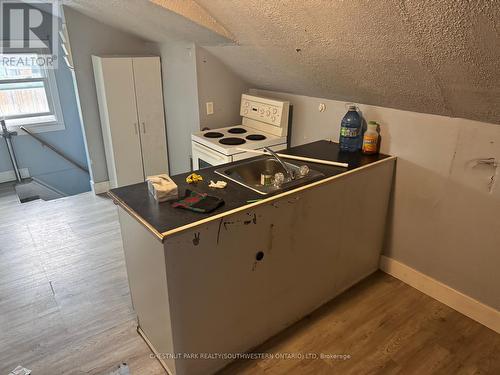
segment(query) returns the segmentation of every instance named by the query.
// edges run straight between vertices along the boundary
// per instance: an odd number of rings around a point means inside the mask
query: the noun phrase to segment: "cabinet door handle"
[[[142,122],[143,130],[144,135],[146,132],[146,126],[145,122]]]
[[[134,130],[136,135],[138,135],[138,124],[134,122],[133,126],[134,124]]]

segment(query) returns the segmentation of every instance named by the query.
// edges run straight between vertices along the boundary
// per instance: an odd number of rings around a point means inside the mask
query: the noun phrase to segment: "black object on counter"
[[[205,193],[200,193],[187,189],[186,190],[184,197],[173,203],[172,202],[172,207],[177,208],[182,208],[196,212],[205,213],[209,213],[213,211],[219,207],[224,204],[224,200],[220,198],[211,196]]]
[[[111,189],[110,194],[117,203],[124,206],[157,232],[165,233],[184,226],[192,224],[200,220],[201,214],[187,210],[181,210],[174,208],[169,204],[158,204],[148,191],[146,182],[137,184]],[[389,157],[383,154],[365,155],[360,152],[340,152],[338,143],[326,141],[317,141],[312,143],[291,148],[279,152],[293,155],[349,163],[349,169],[332,166],[303,162],[311,168],[323,173],[326,178],[342,174],[349,170],[354,170]],[[198,184],[194,187],[186,182],[186,178],[191,172],[182,173],[171,177],[177,185],[180,192],[190,189],[223,199],[225,203],[214,212],[207,214],[203,218],[219,215],[272,196],[276,193],[263,196],[245,187],[230,181],[225,189],[211,189],[206,183]],[[219,165],[203,169],[202,174],[205,181],[220,180],[221,176],[213,172],[220,167]],[[280,193],[296,188],[284,188]],[[257,156],[253,159],[261,158],[263,156]]]

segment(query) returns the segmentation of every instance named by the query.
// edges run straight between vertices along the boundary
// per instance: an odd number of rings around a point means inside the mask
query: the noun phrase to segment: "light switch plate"
[[[207,101],[206,106],[207,115],[210,115],[214,113],[214,109],[213,102],[208,102]]]

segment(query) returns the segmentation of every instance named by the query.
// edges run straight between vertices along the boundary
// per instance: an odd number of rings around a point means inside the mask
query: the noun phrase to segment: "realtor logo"
[[[57,59],[58,45],[57,47],[58,27],[58,19],[57,15],[58,9],[56,2],[51,0],[44,1],[40,0],[32,0],[28,1],[18,0],[0,0],[0,19],[1,23],[0,32],[0,53],[7,54],[33,53],[42,58],[50,58],[53,64]],[[46,63],[46,67],[50,67],[51,64]]]

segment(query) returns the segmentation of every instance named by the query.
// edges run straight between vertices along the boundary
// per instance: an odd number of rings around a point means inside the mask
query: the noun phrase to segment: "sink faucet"
[[[273,151],[268,147],[264,147],[265,152],[266,151],[278,161],[284,169],[285,169],[286,173],[291,180],[293,180],[295,176],[294,175],[293,171],[289,168],[285,162],[281,160],[281,158]]]

